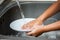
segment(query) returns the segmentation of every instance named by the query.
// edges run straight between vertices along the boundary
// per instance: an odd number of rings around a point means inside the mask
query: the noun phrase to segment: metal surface
[[[58,1],[56,0],[18,0],[21,1]],[[14,1],[16,0],[11,0]]]

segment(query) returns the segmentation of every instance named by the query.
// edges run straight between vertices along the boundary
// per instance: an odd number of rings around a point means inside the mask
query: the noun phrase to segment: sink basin
[[[0,19],[0,33],[2,36],[3,34],[5,38],[11,38],[18,39],[16,38],[20,39],[19,38],[22,40],[49,40],[48,37],[48,35],[47,37],[45,33],[38,37],[37,38],[33,37],[24,37],[24,39],[20,37],[22,36],[16,37],[16,36],[18,32],[11,29],[9,25],[10,25],[11,22],[15,20],[20,19],[22,18],[20,12],[20,11],[16,3],[17,2],[12,2],[8,5],[7,6],[3,11],[2,14],[3,14]],[[27,18],[36,18],[44,12],[52,3],[41,3],[37,2],[39,3],[20,3],[24,13],[26,19]],[[58,14],[55,15],[48,19],[43,23],[46,25],[52,23],[60,19],[59,18],[58,16],[57,18]],[[59,40],[60,35],[59,32],[60,31],[52,31],[55,32],[56,36],[56,39],[54,39],[55,40],[57,39],[58,40]],[[50,39],[52,40],[54,40],[52,39]],[[52,32],[52,34],[53,34],[53,33]]]

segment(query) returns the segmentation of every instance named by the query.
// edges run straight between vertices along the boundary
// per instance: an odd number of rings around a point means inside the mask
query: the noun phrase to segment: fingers
[[[29,25],[30,26],[31,25],[25,24],[27,25],[23,25],[22,29],[30,29]]]
[[[30,28],[34,25],[35,21],[34,20],[29,22],[28,23],[23,25],[22,29]]]
[[[32,36],[33,36],[37,37],[43,33],[41,29],[40,30],[41,27],[37,25],[36,24],[33,28],[32,26],[31,32],[28,32],[27,35]]]
[[[31,36],[38,37],[40,35],[38,35],[33,32],[26,33],[28,34],[26,35]]]
[[[37,32],[37,30],[33,29],[32,28],[31,32],[26,33],[30,36],[35,36],[35,37],[39,36]]]
[[[32,36],[38,36],[34,33],[36,32],[30,31],[32,32],[27,33],[27,35]]]
[[[33,32],[30,32],[26,34],[30,35],[28,36],[33,36]]]
[[[28,28],[29,29],[34,25],[30,24],[27,24],[23,25],[22,29],[27,29]]]
[[[43,33],[44,32],[35,32],[31,31],[33,32],[28,32],[27,34],[28,36],[32,36],[37,37]]]

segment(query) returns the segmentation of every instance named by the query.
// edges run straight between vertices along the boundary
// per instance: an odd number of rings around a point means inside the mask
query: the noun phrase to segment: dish
[[[35,20],[35,18],[22,18],[24,19],[19,19],[14,21],[10,23],[10,28],[16,31],[27,32],[31,30],[23,30],[22,27],[23,25],[33,20]]]

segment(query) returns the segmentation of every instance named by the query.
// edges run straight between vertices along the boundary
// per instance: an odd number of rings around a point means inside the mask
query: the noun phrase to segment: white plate
[[[23,30],[22,27],[23,25],[33,20],[36,20],[33,18],[23,18],[25,19],[20,19],[16,20],[11,23],[10,24],[10,28],[16,31],[23,31],[21,32],[25,31],[23,32],[31,31],[29,30]]]

